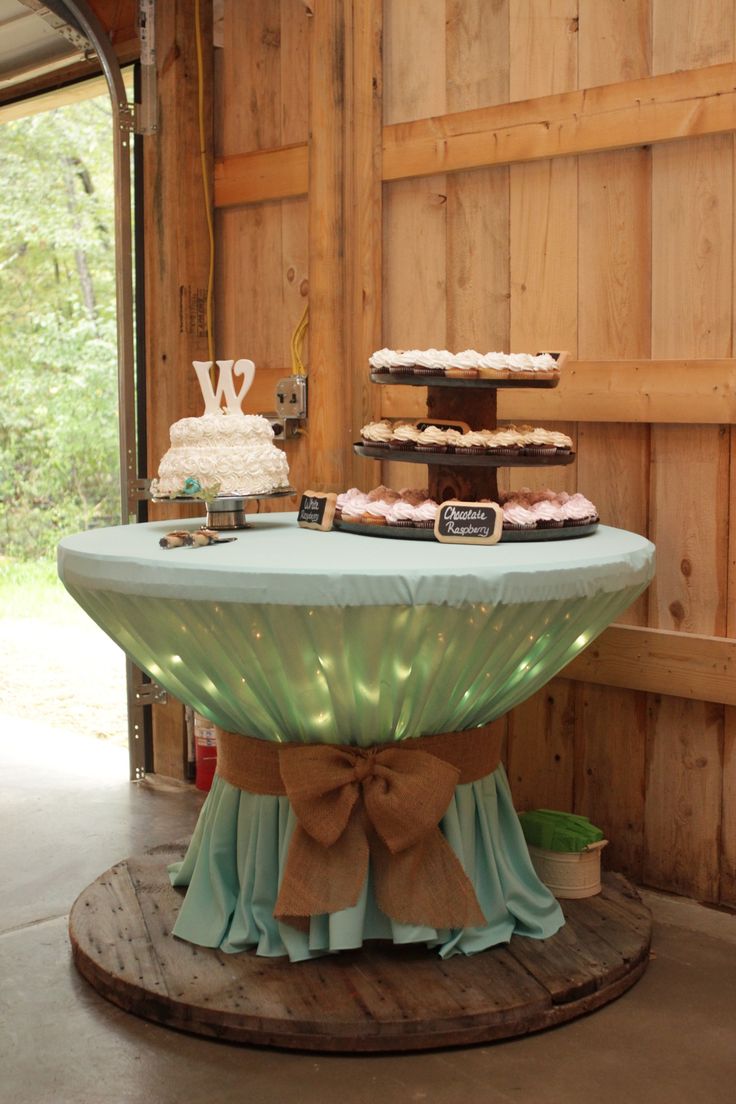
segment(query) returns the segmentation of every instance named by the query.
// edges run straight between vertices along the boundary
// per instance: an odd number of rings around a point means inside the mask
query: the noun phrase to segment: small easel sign
[[[498,543],[501,537],[503,522],[503,509],[496,503],[482,503],[457,500],[449,500],[440,506],[436,516],[434,530],[435,537],[439,542],[490,545]]]
[[[334,492],[323,493],[306,490],[301,497],[297,520],[300,527],[322,531],[332,530],[335,513],[337,496]]]

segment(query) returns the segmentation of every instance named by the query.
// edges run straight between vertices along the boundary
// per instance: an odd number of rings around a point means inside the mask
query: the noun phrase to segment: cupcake
[[[433,529],[438,508],[438,503],[431,499],[427,499],[420,505],[414,508],[414,527],[424,529]]]
[[[462,441],[464,434],[459,430],[452,428],[448,428],[445,432],[445,438],[448,452],[454,453],[458,445],[462,446]]]
[[[513,427],[504,427],[496,430],[493,436],[494,442],[494,448],[499,455],[515,457],[519,455],[521,451],[521,437],[518,431]]]
[[[419,434],[416,443],[416,451],[439,453],[447,451],[447,444],[445,435],[445,431],[434,425],[430,425]]]
[[[400,423],[393,426],[393,434],[389,444],[391,449],[403,451],[413,451],[422,432],[414,424]]]
[[[560,528],[564,525],[562,510],[559,504],[548,500],[542,500],[530,506],[530,511],[535,516],[537,529],[545,529]]]
[[[559,366],[555,358],[550,353],[541,353],[531,357],[535,376],[543,378],[559,378],[560,372]]]
[[[356,488],[352,488],[343,495],[338,497],[338,507],[340,511],[341,520],[354,523],[361,521],[363,513],[368,503],[368,495],[360,491]]]
[[[531,530],[536,527],[536,518],[530,509],[513,500],[503,505],[503,529],[512,531]]]
[[[390,374],[413,374],[415,359],[417,350],[394,350],[390,359],[389,368]]]
[[[390,505],[386,513],[386,523],[390,526],[404,528],[413,526],[416,507],[407,502],[400,500]]]
[[[597,509],[592,502],[579,493],[568,497],[566,502],[560,506],[564,524],[568,526],[577,526],[589,524],[599,520]]]
[[[373,373],[378,374],[388,374],[393,357],[393,352],[389,349],[385,348],[373,353],[369,358],[369,365]]]
[[[461,435],[459,440],[455,440],[454,445],[455,454],[462,455],[486,454],[488,450],[488,439],[485,435],[485,431],[470,431]]]
[[[480,375],[478,367],[480,355],[476,350],[465,350],[456,354],[451,354],[448,365],[445,371],[445,375],[451,378],[468,379],[475,379]]]
[[[480,356],[477,365],[480,377],[488,379],[505,379],[510,377],[510,373],[507,361],[506,355],[500,352],[490,352]]]
[[[417,375],[428,376],[443,376],[445,373],[445,365],[446,357],[440,350],[432,349],[426,350],[416,350],[415,353],[413,373]]]
[[[556,450],[557,455],[568,455],[572,452],[573,446],[573,440],[567,435],[558,431],[551,431],[551,438]]]
[[[364,511],[361,519],[363,524],[376,526],[387,524],[387,515],[394,505],[383,501],[374,501],[368,503]]]
[[[385,419],[378,422],[368,423],[361,428],[361,437],[364,444],[376,448],[384,448],[388,449],[391,438],[393,434],[393,425]]]
[[[557,448],[552,431],[547,430],[540,427],[536,427],[524,435],[522,441],[522,451],[524,456],[531,456],[550,457],[557,455]]]

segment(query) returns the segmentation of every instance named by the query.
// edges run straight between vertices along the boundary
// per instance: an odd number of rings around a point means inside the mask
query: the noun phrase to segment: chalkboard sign
[[[298,514],[298,523],[299,527],[325,531],[332,529],[335,513],[337,496],[334,492],[322,493],[307,490],[302,494]]]
[[[434,531],[437,540],[444,543],[458,543],[491,545],[499,541],[502,533],[503,515],[502,507],[495,503],[485,503],[450,500],[441,505],[436,516]]]

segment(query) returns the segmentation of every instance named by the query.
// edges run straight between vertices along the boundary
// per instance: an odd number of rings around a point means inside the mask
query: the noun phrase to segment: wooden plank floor
[[[330,1052],[391,1052],[470,1044],[520,1035],[559,1024],[596,1009],[624,993],[642,975],[648,962],[651,931],[650,915],[630,885],[620,875],[607,874],[600,896],[562,903],[568,923],[554,937],[543,941],[513,937],[510,943],[470,957],[458,956],[445,960],[421,945],[396,947],[384,942],[299,964],[243,953],[234,956],[192,945],[170,936],[183,893],[170,887],[165,867],[183,855],[183,845],[168,845],[118,863],[92,883],[75,902],[70,917],[70,934],[76,968],[102,995],[129,1012],[170,1027],[236,1042]]]

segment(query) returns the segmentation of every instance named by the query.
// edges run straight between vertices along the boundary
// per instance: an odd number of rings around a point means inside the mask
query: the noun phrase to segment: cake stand
[[[221,495],[206,499],[192,495],[168,497],[153,497],[152,501],[159,503],[186,502],[202,502],[206,504],[207,512],[206,527],[216,531],[245,530],[253,527],[247,522],[246,507],[249,502],[295,496],[297,492],[292,486],[278,489],[266,494],[240,495]]]

